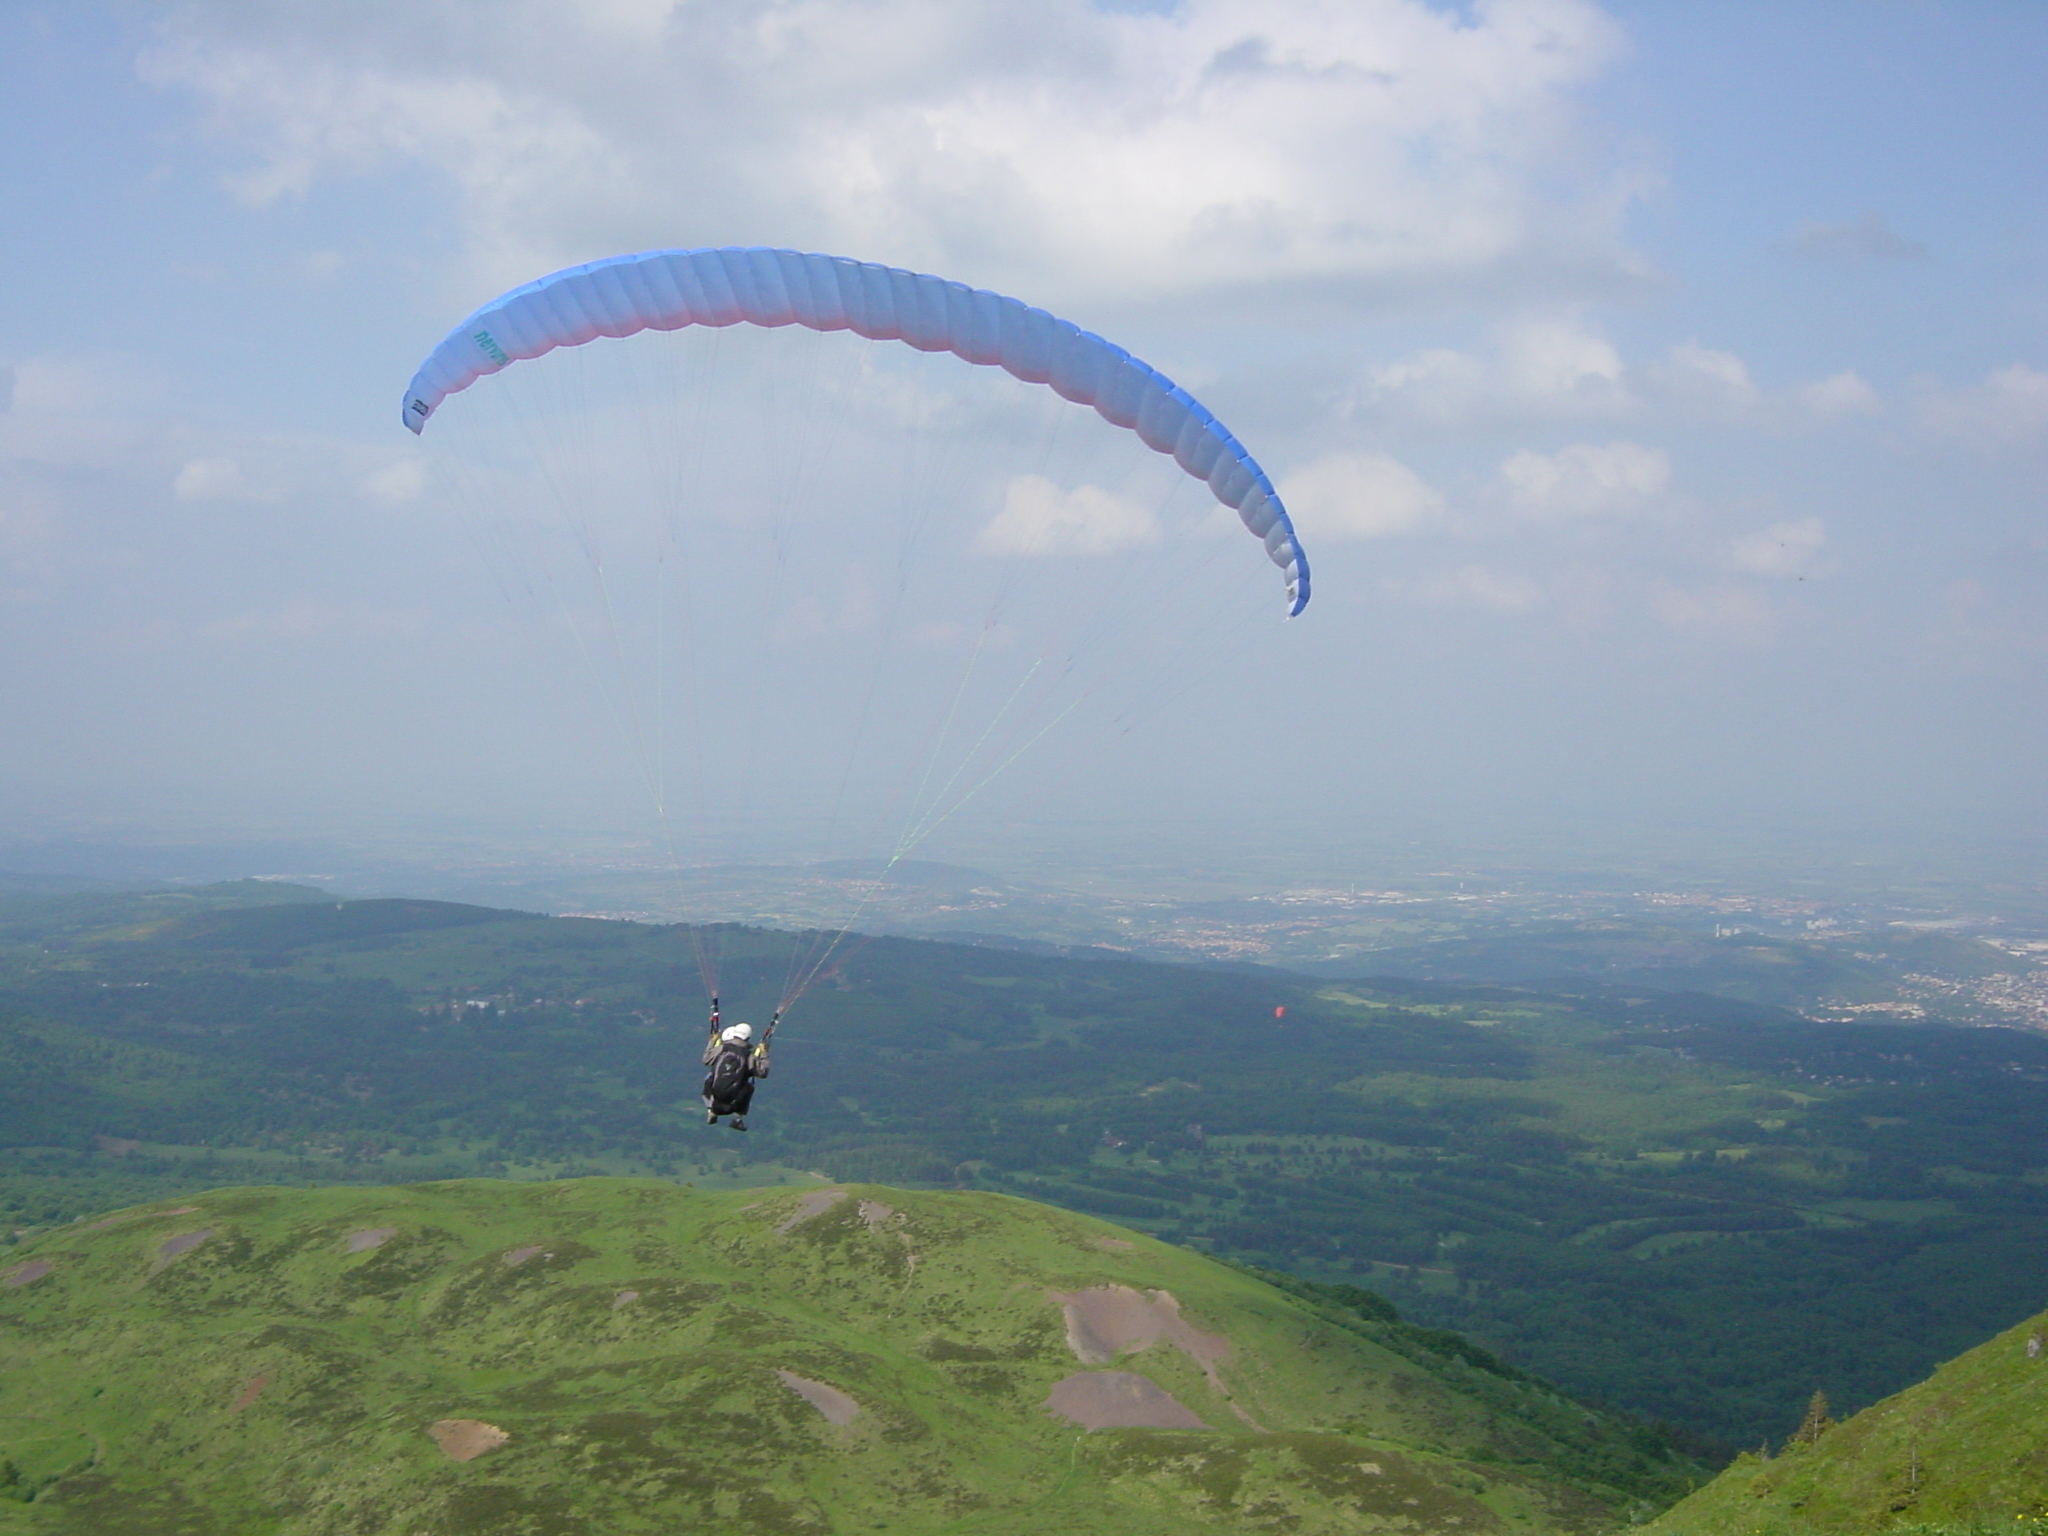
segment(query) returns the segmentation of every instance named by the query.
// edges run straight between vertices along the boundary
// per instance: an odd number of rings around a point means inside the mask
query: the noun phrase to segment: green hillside
[[[61,1227],[13,1252],[0,1284],[0,1532],[56,1536],[485,1536],[568,1536],[722,1528],[750,1532],[1486,1532],[1603,1531],[1684,1491],[1689,1469],[1644,1437],[1472,1352],[1445,1354],[1366,1292],[1284,1292],[1242,1271],[1097,1220],[1000,1195],[824,1185],[713,1193],[651,1180],[591,1179],[537,1183],[470,1181],[375,1189],[230,1189]]]
[[[1816,1386],[1849,1409],[1877,1400],[2048,1301],[2036,1256],[2048,1242],[2048,1038],[2031,1031],[1819,1022],[1729,999],[1590,987],[1563,993],[1393,980],[1340,984],[1278,973],[1063,957],[903,939],[852,939],[777,1035],[775,1070],[745,1136],[705,1128],[696,1100],[704,1000],[688,931],[397,899],[338,902],[256,882],[194,891],[0,902],[0,1242],[93,1212],[234,1184],[399,1184],[469,1177],[646,1176],[766,1185],[818,1170],[836,1180],[981,1188],[1083,1210],[1253,1266],[1386,1292],[1407,1316],[1460,1334],[1571,1393],[1675,1426],[1706,1454],[1786,1436]],[[724,926],[699,935],[722,950],[728,1017],[764,1019],[804,936]]]
[[[2048,1526],[2048,1361],[2048,1313],[2008,1331],[1941,1367],[1931,1378],[1805,1440],[1796,1436],[1775,1455],[1744,1454],[1716,1479],[1646,1528],[1657,1536],[1863,1536],[1886,1532],[1915,1536],[2039,1536]]]

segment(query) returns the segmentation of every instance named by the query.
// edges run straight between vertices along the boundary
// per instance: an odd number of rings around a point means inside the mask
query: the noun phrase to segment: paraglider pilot
[[[760,1042],[752,1041],[752,1025],[742,1022],[722,1029],[717,996],[713,996],[710,1018],[710,1037],[701,1060],[708,1070],[701,1089],[708,1124],[716,1124],[722,1116],[730,1116],[732,1129],[743,1132],[747,1129],[744,1117],[750,1106],[756,1080],[767,1078],[770,1068],[769,1044],[779,1017],[779,1009]]]

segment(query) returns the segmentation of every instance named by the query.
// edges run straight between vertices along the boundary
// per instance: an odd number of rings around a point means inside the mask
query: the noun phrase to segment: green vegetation
[[[650,1180],[596,1179],[519,1184],[467,1181],[389,1189],[228,1189],[63,1227],[26,1244],[0,1270],[0,1531],[30,1536],[588,1535],[712,1528],[795,1533],[870,1531],[1167,1536],[1187,1530],[1593,1532],[1664,1505],[1693,1482],[1690,1467],[1625,1423],[1585,1411],[1536,1381],[1432,1346],[1368,1292],[1288,1288],[1090,1218],[991,1194],[832,1187],[713,1193]]]
[[[263,884],[157,895],[23,899],[0,905],[0,1222],[29,1232],[88,1212],[230,1183],[385,1183],[478,1176],[652,1175],[722,1185],[828,1178],[1002,1191],[1107,1216],[1173,1242],[1323,1285],[1372,1288],[1425,1328],[1455,1330],[1498,1361],[1677,1430],[1708,1453],[1787,1436],[1816,1387],[1853,1411],[2043,1305],[2036,1255],[2048,1240],[2048,1039],[2015,1030],[1813,1023],[1755,1003],[1592,987],[1558,993],[1418,982],[1331,983],[1263,971],[1090,960],[905,940],[856,941],[787,1023],[749,1135],[706,1130],[696,1105],[702,996],[688,938],[672,929],[426,902],[347,902]],[[764,1018],[790,965],[790,935],[719,929],[728,1017]]]
[[[2040,1425],[2048,1410],[2048,1354],[2042,1349],[2048,1314],[2023,1323],[1941,1367],[1931,1378],[1839,1424],[1826,1422],[1825,1403],[1774,1456],[1768,1448],[1739,1457],[1720,1477],[1651,1524],[1648,1530],[1660,1536],[1976,1536],[1992,1533],[2048,1533],[2048,1458],[2042,1455]]]

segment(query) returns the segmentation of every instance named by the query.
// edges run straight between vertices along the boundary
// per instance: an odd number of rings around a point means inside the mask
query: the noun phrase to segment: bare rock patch
[[[785,1386],[804,1398],[830,1423],[841,1426],[850,1423],[861,1413],[860,1405],[851,1397],[830,1385],[805,1378],[779,1368],[775,1373]]]
[[[345,1241],[345,1252],[352,1254],[376,1250],[381,1247],[397,1234],[397,1227],[380,1227],[360,1230],[350,1234]]]
[[[10,1289],[26,1286],[54,1272],[55,1266],[53,1262],[45,1260],[36,1260],[20,1265],[8,1272],[0,1284]]]
[[[798,1199],[795,1211],[775,1227],[776,1234],[786,1234],[802,1223],[824,1213],[847,1198],[846,1190],[836,1189],[809,1191]]]
[[[1201,1366],[1213,1387],[1223,1390],[1214,1366],[1229,1357],[1232,1348],[1226,1338],[1198,1330],[1180,1315],[1178,1300],[1167,1290],[1142,1291],[1123,1285],[1102,1285],[1071,1293],[1053,1293],[1064,1310],[1068,1345],[1083,1364],[1108,1364],[1126,1352],[1141,1351],[1163,1341],[1175,1345]]]
[[[230,1412],[239,1412],[252,1405],[271,1382],[273,1378],[267,1373],[262,1373],[253,1377],[247,1382],[230,1407]]]
[[[1112,1371],[1084,1371],[1069,1376],[1055,1384],[1044,1404],[1049,1412],[1091,1430],[1127,1428],[1208,1429],[1208,1425],[1170,1394],[1139,1373]]]
[[[430,1425],[427,1431],[448,1459],[460,1462],[470,1461],[507,1443],[511,1437],[507,1431],[489,1423],[472,1419],[443,1419]]]
[[[214,1234],[212,1229],[201,1229],[193,1232],[175,1235],[159,1245],[156,1267],[160,1268],[186,1253],[198,1247]]]

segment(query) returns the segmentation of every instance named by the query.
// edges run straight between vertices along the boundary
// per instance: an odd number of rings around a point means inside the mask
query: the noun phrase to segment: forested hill
[[[1004,1190],[1108,1215],[1186,1244],[1324,1281],[1372,1285],[1421,1322],[1463,1330],[1512,1365],[1730,1447],[1785,1435],[1816,1386],[1850,1408],[1898,1388],[2048,1300],[2032,1256],[2048,1237],[2048,1039],[2017,1031],[1811,1023],[1763,1006],[1649,991],[1552,993],[1398,981],[1328,983],[1283,974],[1068,958],[909,940],[852,940],[776,1039],[776,1065],[746,1136],[705,1128],[695,1099],[704,999],[689,934],[673,929],[412,901],[343,901],[262,885],[143,896],[12,899],[0,916],[0,1198],[21,1230],[121,1203],[240,1181],[387,1182],[468,1175],[648,1174],[724,1182],[803,1176]],[[727,1018],[765,1019],[802,938],[724,928],[705,935],[722,955]]]

